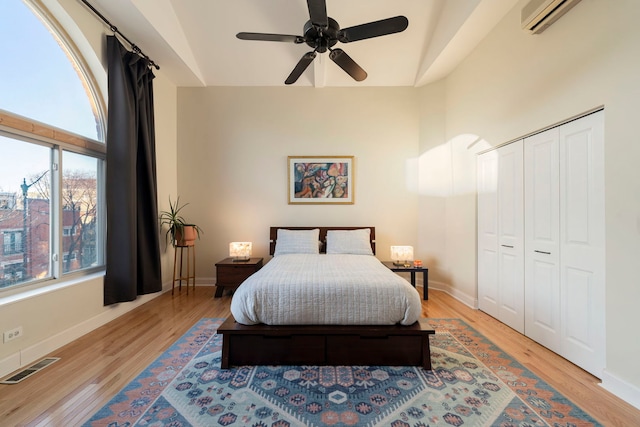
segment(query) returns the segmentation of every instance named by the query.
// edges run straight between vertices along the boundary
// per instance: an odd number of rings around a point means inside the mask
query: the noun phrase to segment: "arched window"
[[[87,68],[66,34],[40,5],[18,0],[1,0],[0,5],[0,38],[5,41],[0,62],[0,294],[27,285],[32,285],[103,267],[104,215],[101,201],[104,187],[103,166],[106,150],[104,143],[105,127],[103,101],[93,87]]]

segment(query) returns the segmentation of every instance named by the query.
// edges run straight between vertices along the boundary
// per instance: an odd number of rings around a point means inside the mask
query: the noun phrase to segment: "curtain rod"
[[[107,24],[112,32],[116,33],[122,37],[131,47],[132,51],[137,54],[149,61],[149,65],[159,70],[160,68],[158,64],[157,64],[146,55],[142,51],[138,46],[130,41],[124,34],[119,31],[117,27],[112,24],[95,8],[86,0],[81,0],[86,6],[106,24]]]

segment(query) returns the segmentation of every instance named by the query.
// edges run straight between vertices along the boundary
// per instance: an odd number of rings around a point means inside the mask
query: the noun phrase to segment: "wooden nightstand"
[[[392,271],[395,272],[410,272],[411,276],[411,283],[414,288],[416,287],[416,280],[415,276],[416,272],[423,272],[423,299],[428,301],[428,268],[424,267],[415,267],[412,265],[408,267],[401,266],[397,266],[391,261],[383,261],[382,263]]]
[[[247,261],[233,261],[233,258],[227,258],[215,264],[216,268],[216,288],[215,297],[221,297],[225,288],[232,289],[236,289],[243,281],[261,268],[263,264],[263,258],[251,258]]]

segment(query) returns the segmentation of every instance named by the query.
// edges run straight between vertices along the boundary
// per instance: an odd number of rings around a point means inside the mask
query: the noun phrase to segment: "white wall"
[[[0,297],[0,324],[3,331],[19,326],[23,326],[24,336],[8,343],[0,344],[0,378],[28,364],[99,326],[154,298],[159,294],[146,295],[133,302],[119,304],[107,307],[103,307],[103,274],[100,273],[50,285],[43,289],[19,295]],[[177,177],[175,157],[177,88],[164,77],[161,72],[157,72],[157,77],[154,81],[159,193],[159,197],[175,191]],[[86,56],[87,62],[92,67],[98,85],[103,91],[107,88],[104,64],[105,27],[76,0],[60,0],[58,5],[54,2],[46,1],[52,5],[52,10]],[[170,286],[173,258],[172,253],[163,255],[163,283]]]
[[[169,197],[177,194],[177,171],[178,167],[177,152],[177,87],[166,79],[161,72],[155,71],[154,85],[156,153],[156,164],[158,211],[169,210]],[[173,249],[170,243],[165,240],[165,230],[160,230],[162,281],[165,287],[170,286],[173,278]],[[176,198],[172,197],[172,202]]]
[[[446,143],[446,115],[445,104],[446,88],[444,80],[421,88],[419,92],[420,125],[420,154],[418,160],[419,180],[418,231],[420,251],[424,254],[424,265],[428,267],[430,287],[445,290],[469,305],[474,306],[475,289],[463,289],[459,286],[452,286],[452,276],[455,272],[446,256],[448,249],[446,226],[450,218],[447,213],[448,201],[452,194],[451,145]]]
[[[635,19],[640,15],[640,2],[633,0],[602,1],[598,0],[583,0],[555,24],[540,35],[529,35],[519,28],[519,12],[527,0],[523,0],[505,18],[444,82],[444,100],[446,116],[442,123],[444,130],[439,148],[433,135],[422,135],[421,146],[430,150],[445,147],[450,159],[451,194],[447,196],[442,220],[445,225],[446,250],[443,256],[443,269],[450,273],[451,286],[465,293],[474,292],[476,279],[475,224],[475,155],[480,150],[503,143],[601,105],[605,105],[605,137],[607,329],[607,367],[603,377],[605,386],[640,407],[640,342],[632,331],[635,325],[640,324],[640,310],[636,307],[640,297],[640,271],[637,267],[640,250],[640,138],[635,128],[640,114],[640,57],[638,50],[640,31]],[[428,99],[435,91],[442,91],[443,82],[420,89],[422,99]],[[420,235],[421,240],[429,241],[430,235]],[[435,238],[441,240],[440,232],[435,232]]]
[[[232,241],[253,241],[254,255],[268,258],[269,227],[275,225],[360,225],[376,227],[378,258],[389,259],[391,244],[417,245],[417,216],[416,163],[418,151],[418,108],[416,92],[411,88],[391,88],[323,89],[288,87],[277,88],[180,88],[178,92],[179,131],[178,136],[178,187],[182,201],[191,203],[185,210],[187,219],[203,227],[205,233],[197,244],[197,281],[215,282],[214,263],[228,256],[228,243]],[[306,156],[349,155],[355,157],[355,203],[351,205],[289,205],[287,197],[287,158],[291,155]]]

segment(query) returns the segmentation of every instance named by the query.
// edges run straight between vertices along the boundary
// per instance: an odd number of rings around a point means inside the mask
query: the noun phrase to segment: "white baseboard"
[[[29,347],[22,349],[17,352],[10,355],[0,361],[0,379],[50,354],[59,348],[104,325],[109,322],[170,290],[170,286],[164,285],[162,291],[158,293],[143,295],[131,302],[116,304],[110,307],[100,314],[81,323],[75,325]]]
[[[622,379],[617,377],[606,370],[603,371],[601,387],[602,387],[616,396],[630,404],[640,410],[640,388]]]
[[[195,281],[197,286],[215,286],[216,281],[216,277],[196,277]]]
[[[3,378],[13,372],[21,368],[20,359],[20,352],[14,353],[1,360],[0,361],[0,378]]]
[[[429,280],[429,291],[430,289],[442,291],[448,294],[459,301],[473,309],[477,309],[478,303],[476,297],[471,296],[456,289],[451,286],[451,285],[440,282]]]

